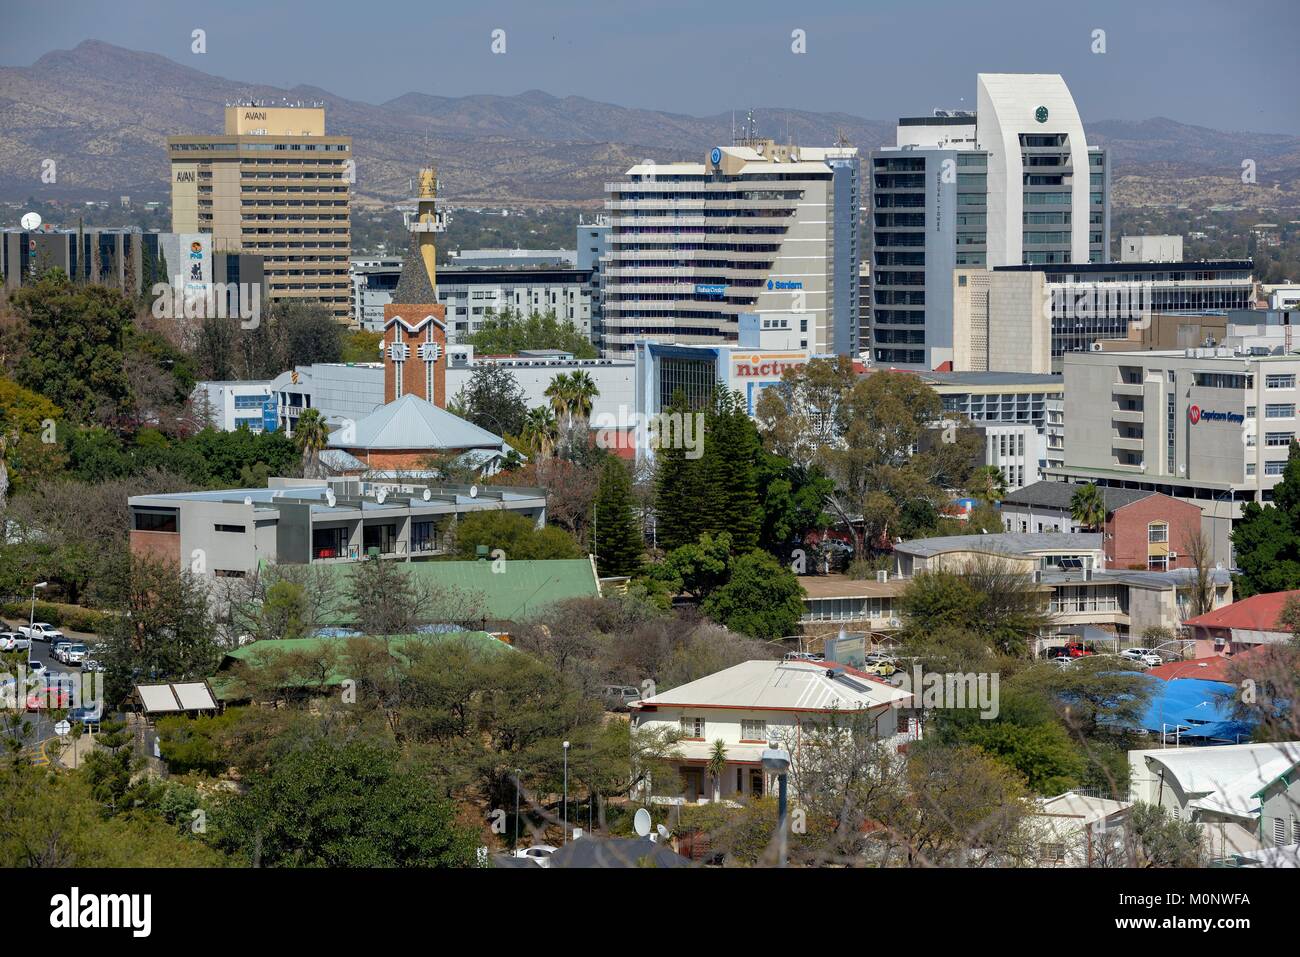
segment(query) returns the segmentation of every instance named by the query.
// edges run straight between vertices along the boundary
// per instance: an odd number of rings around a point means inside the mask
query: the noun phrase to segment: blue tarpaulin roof
[[[1152,691],[1147,709],[1138,721],[1138,725],[1150,732],[1174,734],[1177,729],[1179,739],[1208,739],[1232,742],[1250,738],[1254,724],[1233,718],[1235,686],[1227,683],[1198,679],[1184,679],[1165,681],[1150,676]]]

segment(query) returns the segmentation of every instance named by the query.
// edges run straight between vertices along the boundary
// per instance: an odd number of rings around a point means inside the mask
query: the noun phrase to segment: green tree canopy
[[[533,521],[516,513],[497,510],[486,510],[472,513],[460,519],[454,527],[454,553],[457,558],[470,560],[478,557],[477,546],[486,546],[490,552],[500,549],[504,552],[507,560],[569,559],[582,557],[582,553],[572,536],[555,526],[548,526],[538,529]]]
[[[599,357],[596,349],[577,327],[567,320],[560,320],[553,309],[541,313],[532,312],[525,318],[517,310],[508,307],[498,314],[486,312],[481,328],[463,339],[467,344],[472,345],[478,354],[513,355],[523,350],[558,349],[572,353],[578,358],[589,359]]]
[[[218,842],[254,865],[277,867],[473,867],[476,860],[477,834],[456,822],[453,806],[417,775],[400,770],[395,752],[366,743],[320,740],[309,747],[281,755],[269,769],[254,774],[248,792],[232,800],[217,817]]]
[[[803,589],[793,572],[766,552],[755,550],[736,558],[729,582],[713,590],[701,607],[709,617],[734,631],[759,639],[770,640],[794,634],[803,612]]]

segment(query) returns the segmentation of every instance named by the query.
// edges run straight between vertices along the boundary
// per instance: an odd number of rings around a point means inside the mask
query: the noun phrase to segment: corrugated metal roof
[[[432,451],[477,448],[500,448],[504,439],[415,395],[406,395],[381,407],[358,422],[350,441],[342,441],[340,431],[331,435],[329,445],[334,448],[363,449],[428,449]]]
[[[1007,494],[1002,499],[1003,505],[1020,505],[1069,511],[1074,494],[1083,487],[1082,483],[1039,481],[1023,487]],[[1108,512],[1156,494],[1155,491],[1100,487],[1105,508]]]
[[[955,536],[941,536],[923,539],[916,539],[898,544],[895,551],[927,557],[947,552],[975,550],[1003,552],[1009,554],[1025,555],[1042,551],[1096,551],[1102,549],[1102,535],[1098,533],[1007,533]]]
[[[482,612],[489,620],[518,621],[528,617],[554,601],[578,597],[599,597],[599,587],[591,561],[586,559],[532,561],[507,559],[502,567],[491,561],[443,561],[397,562],[394,566],[409,575],[443,588],[454,588],[477,599],[482,604]],[[321,623],[326,625],[349,624],[352,618],[347,611],[347,581],[360,564],[315,565],[335,581],[330,590],[334,600],[324,612]]]
[[[910,694],[876,679],[855,676],[850,679],[827,677],[834,665],[772,660],[753,660],[739,664],[641,701],[638,706],[662,706],[685,705],[816,711],[841,710],[848,711],[874,707],[911,698]]]

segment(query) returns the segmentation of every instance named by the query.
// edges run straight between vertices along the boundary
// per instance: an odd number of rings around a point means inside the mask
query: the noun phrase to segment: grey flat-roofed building
[[[237,489],[137,496],[128,498],[132,552],[180,563],[205,579],[242,578],[255,572],[261,562],[292,564],[355,562],[374,556],[381,559],[416,560],[446,554],[446,529],[456,517],[483,510],[507,510],[526,516],[540,528],[545,522],[546,492],[542,488],[444,485],[400,481],[273,479],[266,489]]]

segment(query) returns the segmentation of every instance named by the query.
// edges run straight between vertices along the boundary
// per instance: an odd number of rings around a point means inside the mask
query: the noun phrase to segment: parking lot
[[[45,711],[22,711],[22,717],[28,727],[26,733],[21,735],[24,748],[32,753],[34,763],[47,763],[42,745],[51,738],[55,737],[55,721]],[[82,668],[76,665],[66,665],[53,658],[50,642],[42,640],[34,640],[26,657],[41,662],[50,675],[82,675]],[[98,643],[97,636],[78,633],[64,633],[68,639],[85,643],[88,650],[88,657],[94,658]],[[0,631],[17,631],[18,622],[0,623]],[[23,657],[20,652],[19,659]]]

